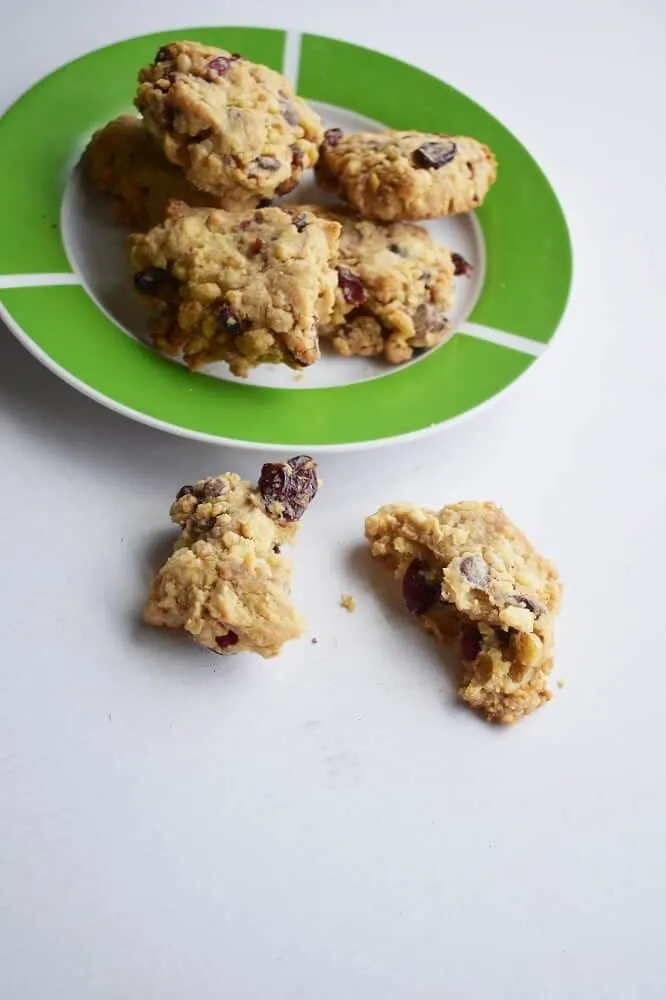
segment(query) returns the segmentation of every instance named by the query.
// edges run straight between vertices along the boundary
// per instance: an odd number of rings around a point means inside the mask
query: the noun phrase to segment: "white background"
[[[666,549],[664,313],[663,191],[666,12],[659,1],[539,4],[523,1],[371,6],[356,0],[317,4],[244,0],[242,16],[218,3],[66,1],[5,6],[0,102],[4,104],[69,57],[124,36],[187,24],[247,22],[299,27],[364,43],[423,66],[482,102],[525,142],[551,178],[570,220],[575,252],[574,293],[560,337],[510,397],[469,423],[416,445],[321,460],[325,489],[304,522],[297,556],[296,599],[309,620],[309,635],[274,662],[213,658],[171,635],[140,628],[137,617],[150,573],[168,537],[167,509],[175,486],[230,467],[252,477],[264,456],[190,443],[131,423],[92,404],[39,367],[4,330],[0,332],[0,992],[2,1000],[341,1000],[616,1000],[665,996],[665,672],[661,637]],[[464,498],[495,499],[560,567],[567,590],[558,636],[558,673],[568,681],[550,705],[514,729],[490,728],[455,703],[451,675],[435,646],[404,618],[381,575],[373,572],[360,552],[363,516],[383,502],[401,498],[436,505]],[[356,594],[359,610],[350,616],[337,605],[342,590]]]

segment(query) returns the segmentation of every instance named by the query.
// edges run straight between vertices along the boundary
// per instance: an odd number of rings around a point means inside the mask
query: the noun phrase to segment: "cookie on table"
[[[406,131],[367,132],[344,135],[340,129],[329,129],[325,134],[315,172],[319,186],[339,194],[365,218],[388,222],[426,219],[463,213],[477,208],[483,201],[496,176],[496,160],[489,148],[472,138]]]
[[[164,218],[169,200],[179,200],[193,207],[210,206],[241,210],[256,206],[256,199],[244,191],[231,192],[224,198],[199,190],[188,182],[182,170],[167,160],[153,136],[147,130],[141,118],[122,114],[94,134],[83,155],[82,166],[93,185],[103,192],[111,195],[115,203],[115,213],[118,224],[144,229],[157,224]]]
[[[300,456],[285,463],[265,463],[256,487],[231,472],[182,487],[171,509],[171,519],[182,528],[172,554],[152,582],[143,615],[146,624],[187,630],[195,641],[217,653],[255,652],[264,657],[276,656],[284,643],[302,633],[302,622],[290,599],[291,565],[282,552],[283,545],[293,540],[300,519],[319,488],[315,463],[308,456]]]
[[[150,130],[160,142],[168,159],[183,168],[189,181],[198,188],[220,195],[239,187],[260,200],[287,193],[295,187],[304,171],[315,163],[323,133],[320,118],[306,103],[295,95],[289,82],[275,71],[220,49],[185,41],[177,41],[160,48],[153,64],[141,70],[135,103]]]
[[[413,355],[438,344],[448,331],[448,314],[453,305],[454,291],[454,265],[451,253],[433,240],[424,228],[408,223],[381,224],[365,220],[350,210],[316,207],[311,210],[342,224],[337,263],[338,286],[331,320],[321,328],[321,335],[330,339],[336,350],[342,355],[380,356],[393,365],[409,361]]]
[[[461,698],[493,721],[512,724],[551,698],[547,683],[553,664],[553,621],[560,604],[561,584],[556,569],[541,556],[501,510],[491,503],[466,502],[447,506],[438,512],[405,503],[387,505],[366,519],[365,532],[372,554],[400,579],[406,607],[437,640],[455,647],[463,663],[459,691]]]
[[[194,209],[172,202],[165,222],[143,234],[133,234],[127,239],[135,287],[153,306],[153,316],[149,328],[154,346],[169,355],[180,355],[193,370],[214,361],[225,361],[233,373],[244,378],[252,367],[265,363],[284,363],[296,369],[310,365],[319,359],[318,325],[328,320],[334,304],[337,276],[332,263],[338,247],[339,224],[304,212],[297,218],[275,206],[242,214],[213,209]]]

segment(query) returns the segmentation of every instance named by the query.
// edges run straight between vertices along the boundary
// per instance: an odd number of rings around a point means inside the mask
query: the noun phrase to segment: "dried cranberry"
[[[240,57],[237,55],[232,55],[230,56],[220,56],[216,57],[209,62],[206,67],[208,73],[214,77],[221,77],[225,75],[234,63],[238,61]]]
[[[261,155],[255,158],[253,162],[260,169],[272,172],[279,170],[281,165],[281,161],[274,157]]]
[[[217,323],[218,327],[221,331],[235,335],[241,332],[242,326],[240,319],[234,311],[228,305],[222,305],[219,310]]]
[[[461,254],[453,252],[451,256],[454,267],[454,272],[455,276],[469,276],[473,270],[473,266]]]
[[[515,594],[506,598],[505,603],[527,609],[537,617],[546,613],[546,608],[537,600],[527,595]]]
[[[195,490],[193,485],[184,485],[178,490],[176,497],[176,501],[188,495],[195,495]]]
[[[264,244],[262,240],[256,237],[250,244],[248,249],[251,255],[255,255],[260,252],[263,248]]]
[[[284,463],[267,463],[263,465],[258,485],[267,513],[282,522],[293,522],[299,520],[318,491],[318,481],[315,462],[308,456],[297,456]]]
[[[307,227],[308,223],[307,219],[305,215],[301,213],[297,215],[292,218],[292,222],[298,232],[302,232]]]
[[[221,649],[225,649],[235,645],[238,643],[239,639],[238,635],[230,629],[226,634],[217,636],[215,640],[217,646]]]
[[[255,219],[249,218],[251,219],[246,219],[241,221],[238,225],[239,230],[243,231],[250,227]]]
[[[424,614],[441,598],[441,590],[440,585],[425,561],[415,558],[409,565],[403,577],[402,588],[405,603],[410,613],[419,616]]]
[[[474,624],[467,623],[463,625],[460,634],[460,654],[463,660],[468,661],[472,661],[476,659],[480,652],[482,639],[478,629]]]
[[[298,181],[294,178],[289,178],[278,185],[275,190],[276,194],[280,196],[285,195],[289,193],[297,187]]]
[[[338,282],[344,298],[346,302],[352,305],[360,305],[365,301],[367,294],[365,287],[359,278],[352,271],[345,267],[338,267]]]
[[[452,161],[457,152],[457,148],[456,143],[449,139],[439,142],[428,142],[424,143],[414,151],[413,156],[414,163],[418,167],[424,167],[430,169],[438,169]]]
[[[480,555],[474,554],[464,556],[461,561],[459,566],[461,574],[473,588],[480,589],[487,587],[490,580],[490,571],[488,565]]]
[[[172,283],[174,279],[167,269],[152,266],[135,274],[134,279],[134,283],[136,288],[140,293],[148,295],[153,295],[162,289],[167,285]]]
[[[336,147],[343,137],[343,130],[339,128],[332,128],[325,131],[324,136],[324,143],[329,146]]]

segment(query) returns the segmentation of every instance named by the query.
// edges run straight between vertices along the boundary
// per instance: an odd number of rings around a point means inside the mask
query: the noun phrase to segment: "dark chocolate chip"
[[[459,568],[461,574],[473,588],[480,589],[485,589],[490,581],[490,570],[484,559],[478,554],[464,556],[461,560]]]
[[[530,596],[519,594],[515,594],[507,597],[504,603],[527,609],[537,617],[546,613],[546,608],[538,601]]]
[[[300,118],[293,104],[287,101],[281,102],[282,107],[282,114],[287,123],[294,126],[298,126],[300,123]]]
[[[175,281],[167,269],[151,266],[139,272],[134,275],[134,284],[136,288],[140,293],[148,295],[153,295]]]
[[[406,606],[410,613],[419,616],[425,614],[441,597],[441,587],[427,563],[416,557],[408,566],[402,581],[402,591]]]
[[[258,168],[271,172],[279,170],[281,165],[281,161],[274,157],[261,155],[255,158],[253,162]]]
[[[240,320],[236,313],[226,303],[219,308],[217,321],[218,329],[224,332],[234,335],[239,334],[242,330],[242,325]]]
[[[431,169],[438,169],[452,161],[457,152],[457,146],[451,139],[436,142],[430,141],[424,143],[413,152],[413,161],[416,166]]]
[[[460,634],[459,645],[461,658],[466,661],[472,661],[476,659],[480,652],[482,640],[481,634],[476,626],[466,622],[462,627]]]
[[[308,223],[306,216],[301,213],[292,217],[292,222],[298,232],[302,232],[307,227]]]
[[[160,48],[157,52],[154,61],[154,66],[161,62],[167,61],[171,58],[169,46],[165,46]]]
[[[422,303],[415,311],[412,318],[416,337],[422,337],[430,333],[434,333],[439,332],[445,328],[448,322],[446,316],[433,303]]]
[[[227,490],[226,484],[217,479],[210,479],[205,481],[199,491],[202,499],[211,500],[223,495]]]
[[[176,501],[188,495],[195,495],[195,489],[193,485],[183,485],[179,490],[176,496]]]

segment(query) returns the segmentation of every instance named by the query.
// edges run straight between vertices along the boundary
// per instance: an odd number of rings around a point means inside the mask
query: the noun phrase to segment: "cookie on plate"
[[[409,361],[414,355],[439,343],[448,331],[448,313],[453,305],[454,289],[454,265],[451,253],[433,240],[424,228],[408,223],[381,224],[365,220],[350,210],[314,206],[311,210],[342,225],[337,263],[338,286],[331,320],[321,328],[321,336],[329,338],[337,351],[343,355],[380,356],[393,365]]]
[[[340,129],[329,129],[325,134],[315,172],[320,187],[338,193],[365,218],[386,221],[418,220],[458,214],[475,209],[482,203],[496,176],[496,160],[489,148],[472,138],[405,131],[367,132],[344,135]]]
[[[141,70],[135,103],[170,160],[183,168],[189,181],[197,187],[220,196],[238,187],[260,200],[285,194],[296,186],[304,170],[314,165],[323,133],[320,119],[308,105],[294,94],[290,83],[275,71],[220,49],[185,41],[177,41],[160,48],[152,65]]]
[[[372,553],[401,581],[403,598],[408,609],[437,640],[455,647],[462,661],[459,695],[493,722],[514,723],[551,698],[547,683],[553,664],[553,622],[561,600],[561,585],[556,569],[541,556],[501,510],[492,503],[465,502],[444,507],[438,512],[406,503],[388,504],[366,519],[365,532]]]
[[[165,222],[144,234],[133,234],[128,241],[135,287],[155,308],[149,330],[155,347],[171,355],[180,355],[191,369],[216,361],[225,361],[235,375],[246,377],[250,368],[263,363],[283,363],[295,368],[306,367],[319,359],[318,324],[327,321],[333,308],[337,279],[332,263],[338,247],[339,224],[304,211],[299,219],[275,206],[243,214],[213,209],[194,209],[172,202]]]
[[[172,554],[152,582],[143,615],[148,625],[185,629],[199,643],[217,653],[255,652],[264,657],[276,656],[285,642],[302,633],[302,622],[290,599],[291,565],[282,552],[282,546],[293,539],[300,519],[319,488],[315,463],[308,456],[300,456],[285,463],[265,463],[257,487],[230,472],[182,487],[171,509],[171,519],[182,528]]]
[[[256,206],[256,199],[243,190],[231,192],[224,198],[199,190],[188,182],[182,170],[167,160],[155,139],[146,128],[142,118],[122,114],[93,135],[82,157],[82,167],[94,186],[113,197],[115,204],[115,214],[118,224],[143,230],[157,224],[164,219],[168,203],[172,200],[179,200],[193,207],[209,206],[240,210]]]

